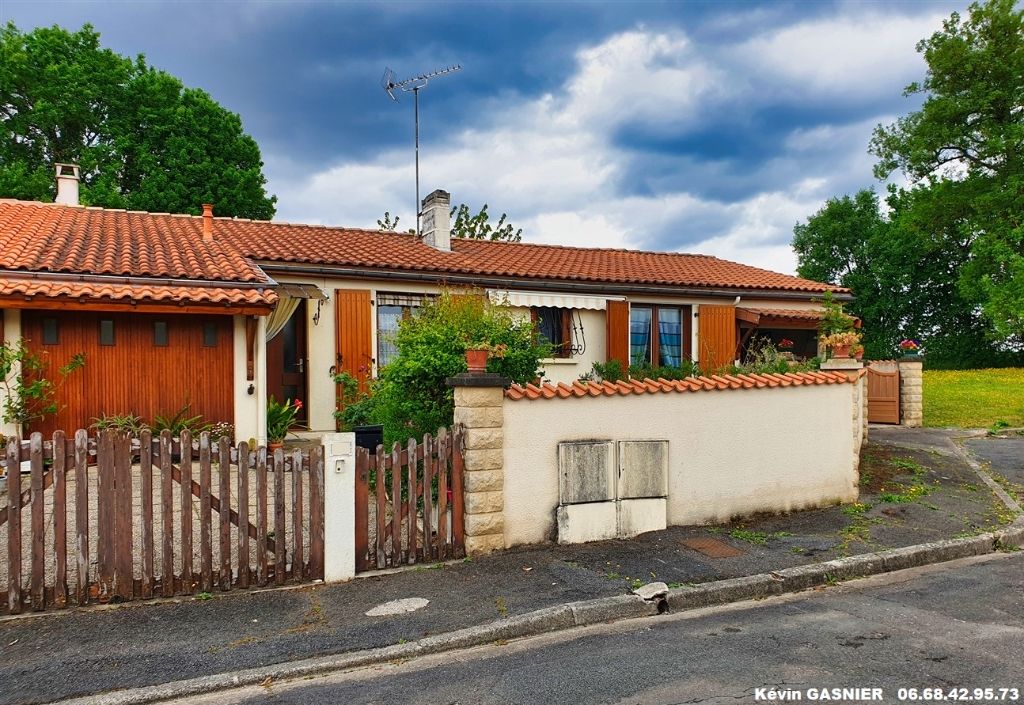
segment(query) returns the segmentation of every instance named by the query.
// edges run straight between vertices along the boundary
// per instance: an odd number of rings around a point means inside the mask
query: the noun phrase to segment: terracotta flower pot
[[[277,450],[284,447],[284,441],[277,441],[275,442],[268,442],[267,447],[268,452],[272,454]]]
[[[851,345],[837,345],[832,348],[832,353],[834,358],[839,358],[841,359],[850,357],[850,353]]]
[[[484,372],[486,369],[486,365],[489,355],[489,351],[485,349],[466,349],[465,355],[469,372]]]

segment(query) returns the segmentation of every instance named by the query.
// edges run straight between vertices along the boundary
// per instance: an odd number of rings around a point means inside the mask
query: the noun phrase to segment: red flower
[[[294,403],[294,407],[297,411],[298,410],[302,409],[303,405],[303,404],[300,399],[296,399]]]

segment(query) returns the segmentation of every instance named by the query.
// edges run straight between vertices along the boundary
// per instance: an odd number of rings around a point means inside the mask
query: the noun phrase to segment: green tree
[[[179,79],[147,65],[142,55],[133,60],[101,47],[99,34],[88,24],[74,33],[56,26],[23,33],[11,22],[0,30],[0,196],[46,201],[54,199],[54,163],[71,161],[82,166],[81,201],[91,205],[154,211],[199,213],[202,202],[215,203],[218,214],[264,219],[274,216],[276,198],[267,194],[258,144],[243,131],[239,116],[221,107],[204,91],[185,87]]]
[[[1014,358],[987,335],[988,327],[976,304],[964,296],[958,283],[961,264],[969,248],[950,225],[949,212],[942,208],[943,189],[892,190],[888,199],[888,215],[883,215],[876,192],[867,188],[854,195],[831,199],[804,223],[795,225],[793,245],[798,257],[798,273],[801,277],[838,284],[852,289],[856,298],[845,307],[863,321],[865,354],[869,358],[888,358],[895,354],[901,338],[922,338],[926,340],[929,367],[973,367],[1014,363]]]
[[[451,214],[454,218],[451,233],[452,237],[468,239],[515,242],[521,242],[522,229],[517,229],[506,221],[508,215],[503,212],[495,226],[489,223],[488,205],[484,204],[480,211],[474,215],[466,204],[461,204],[456,208],[452,208]]]
[[[881,215],[877,193],[864,188],[855,195],[831,199],[805,223],[795,225],[792,245],[798,256],[798,274],[805,278],[837,284],[854,290],[856,298],[847,308],[863,321],[865,354],[869,357],[879,358],[892,356],[903,332],[903,319],[906,314],[906,299],[901,295],[909,289],[898,259],[894,262],[890,255],[893,249],[889,242],[893,228],[891,223]]]
[[[909,217],[916,222],[929,224],[940,246],[955,246],[965,258],[954,273],[961,296],[980,306],[990,324],[990,332],[1007,346],[1019,345],[1024,333],[1024,168],[1024,12],[1016,10],[1014,0],[990,0],[982,4],[971,4],[967,20],[954,12],[940,30],[917,45],[928,66],[924,81],[909,84],[904,94],[924,96],[922,107],[890,125],[877,127],[869,150],[877,157],[876,176],[883,179],[899,168],[913,185],[912,206],[919,212]]]
[[[504,376],[514,382],[527,383],[541,375],[540,360],[551,355],[550,345],[540,339],[530,318],[515,315],[510,307],[492,303],[484,296],[445,292],[419,309],[417,314],[403,321],[395,338],[398,356],[382,369],[369,397],[354,408],[347,404],[352,398],[345,399],[346,409],[340,416],[345,423],[383,423],[386,442],[404,441],[453,423],[453,391],[444,383],[447,378],[466,371],[465,349],[472,346],[485,345],[496,350],[489,359],[487,370]],[[337,381],[344,385],[343,377]]]

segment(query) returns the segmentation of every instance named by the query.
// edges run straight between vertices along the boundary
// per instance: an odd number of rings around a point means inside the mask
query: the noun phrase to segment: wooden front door
[[[868,384],[868,420],[873,423],[900,424],[900,377],[899,370],[884,371],[869,367],[867,376]]]
[[[306,300],[302,300],[282,330],[271,340],[267,343],[267,382],[268,394],[280,402],[299,399],[305,402],[307,394],[307,368],[308,364],[306,320]],[[305,403],[296,418],[304,424],[307,420],[307,408]]]

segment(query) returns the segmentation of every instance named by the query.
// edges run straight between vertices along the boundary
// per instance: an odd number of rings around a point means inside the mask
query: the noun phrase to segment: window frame
[[[56,317],[52,316],[42,318],[42,330],[41,339],[44,346],[60,346],[60,320]],[[47,334],[52,331],[52,340]]]
[[[680,363],[687,361],[693,362],[692,351],[692,341],[693,309],[692,305],[630,303],[629,325],[632,326],[633,309],[651,310],[651,329],[649,346],[650,350],[650,357],[647,361],[653,368],[661,367],[660,334],[660,310],[674,310],[679,312],[681,328]],[[633,360],[632,350],[630,350],[630,365],[638,364]]]
[[[219,340],[220,336],[217,321],[203,321],[201,331],[202,347],[207,348],[217,348],[219,345]]]
[[[117,338],[116,329],[116,323],[114,318],[100,318],[98,325],[98,342],[101,347],[115,347]],[[104,342],[104,332],[105,324],[109,324],[110,337],[109,335],[110,342]]]
[[[572,318],[573,309],[565,307],[546,306],[542,307],[535,306],[530,308],[531,320],[536,327],[539,323],[540,317],[540,309],[550,309],[560,312],[560,318],[559,322],[561,339],[560,343],[552,343],[553,349],[551,359],[569,359],[573,358],[572,349],[572,335],[573,331]]]
[[[155,320],[153,323],[152,334],[153,332],[153,347],[170,347],[170,329],[169,322],[165,320]],[[161,343],[159,330],[162,325],[163,339]]]
[[[392,331],[383,331],[381,327],[381,310],[385,307],[396,307],[401,309],[400,323],[412,317],[415,310],[420,308],[435,297],[430,294],[414,292],[398,292],[376,291],[372,301],[373,305],[375,345],[375,356],[374,361],[378,370],[389,362],[384,362],[383,347],[385,341],[382,333],[392,334]]]

